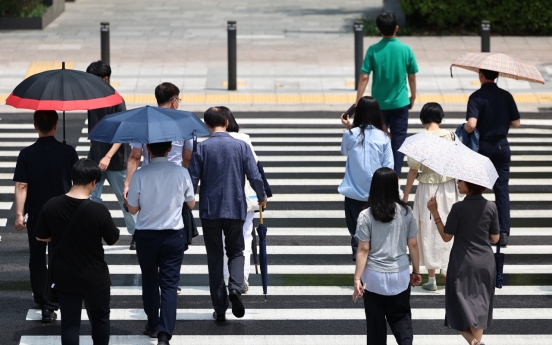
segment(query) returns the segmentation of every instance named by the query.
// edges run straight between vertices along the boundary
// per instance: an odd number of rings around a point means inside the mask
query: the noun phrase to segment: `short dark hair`
[[[83,158],[78,160],[73,166],[71,175],[73,183],[73,185],[78,185],[82,186],[87,185],[93,181],[100,182],[102,173],[97,163],[92,160]]]
[[[111,75],[111,69],[109,65],[105,62],[101,60],[94,62],[89,65],[86,70],[86,72],[97,76],[101,78],[110,77]]]
[[[204,121],[208,126],[212,128],[217,127],[223,127],[226,125],[227,119],[224,114],[223,109],[220,108],[222,107],[210,107],[204,114]]]
[[[378,16],[376,20],[376,24],[379,30],[382,34],[384,36],[393,36],[395,32],[395,29],[397,25],[397,19],[394,13],[386,12],[384,12]]]
[[[420,119],[423,124],[427,124],[433,122],[440,124],[445,115],[443,110],[440,104],[435,102],[429,102],[424,105],[421,110],[420,115]]]
[[[57,112],[53,110],[37,110],[34,114],[34,124],[41,133],[47,133],[53,130],[54,127],[57,123],[59,118]]]
[[[397,174],[394,170],[386,167],[382,167],[375,171],[372,177],[371,185],[367,204],[370,208],[370,212],[376,220],[385,223],[389,223],[394,219],[395,215],[396,204],[401,205],[408,213],[408,205],[402,201],[399,195],[399,186]]]
[[[168,141],[170,142],[165,142],[151,143],[146,146],[148,146],[150,150],[152,155],[156,157],[163,157],[169,150],[171,148],[172,142]]]
[[[478,70],[484,75],[485,79],[489,80],[493,80],[497,78],[498,78],[499,72],[495,71],[494,71],[483,69]]]
[[[168,82],[164,82],[156,87],[155,90],[155,95],[157,102],[158,106],[164,104],[168,102],[173,98],[179,96],[180,92],[179,88],[175,85],[171,83]]]
[[[471,193],[475,195],[479,195],[483,193],[488,188],[476,184],[465,181],[462,181],[466,183],[468,189]]]
[[[218,106],[215,108],[220,108],[222,112],[222,113],[228,121],[228,126],[226,130],[228,132],[233,132],[238,133],[240,128],[233,114],[230,110],[229,108],[222,106]]]

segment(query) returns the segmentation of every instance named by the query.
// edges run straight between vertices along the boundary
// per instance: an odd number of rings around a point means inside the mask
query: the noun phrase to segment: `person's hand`
[[[341,123],[349,130],[352,126],[349,120],[349,115],[344,116],[344,113],[342,113],[341,118]]]
[[[108,166],[109,166],[110,162],[110,158],[106,156],[105,156],[100,160],[99,165],[100,169],[102,172],[106,171]]]
[[[435,213],[437,213],[438,203],[437,205],[436,199],[437,198],[433,197],[428,201],[427,206],[428,210],[431,212],[434,217],[435,217]]]
[[[410,102],[409,109],[412,109],[415,102],[416,97],[410,97]]]
[[[129,186],[126,184],[124,184],[122,195],[124,203],[125,204],[126,204],[128,208],[128,206],[127,195],[129,190]]]
[[[15,224],[15,229],[19,231],[24,230],[26,226],[25,219],[23,215],[16,215]]]
[[[260,207],[261,206],[262,206],[264,210],[265,207],[266,209],[267,203],[268,197],[267,199],[266,195],[264,201],[258,203]]]
[[[408,203],[408,195],[405,194],[402,199],[402,200],[404,203]]]
[[[417,286],[421,284],[422,280],[422,278],[420,274],[412,273],[411,276],[411,285],[413,286]]]
[[[356,298],[360,298],[363,296],[364,292],[364,287],[360,279],[355,279],[354,282],[354,290],[352,298],[354,302],[356,296]]]

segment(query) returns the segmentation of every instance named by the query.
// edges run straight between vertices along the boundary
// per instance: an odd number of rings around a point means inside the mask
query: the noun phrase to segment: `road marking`
[[[7,224],[7,218],[0,218],[0,227],[5,227]]]
[[[365,320],[365,313],[364,308],[345,308],[319,309],[315,308],[303,309],[270,309],[247,309],[244,317],[240,319],[235,318],[230,312],[226,314],[227,319],[236,321],[259,320],[265,321],[270,320]],[[493,308],[493,320],[552,320],[552,308]],[[213,309],[177,309],[177,313],[176,320],[196,321],[207,320],[212,321]],[[110,312],[110,321],[123,320],[147,320],[147,317],[143,309],[118,309],[112,308]],[[417,320],[443,320],[445,316],[445,308],[439,308],[423,309],[421,308],[412,308],[412,319]],[[35,309],[30,309],[27,314],[26,320],[31,321],[37,321],[42,319],[41,310]],[[81,316],[82,320],[88,320],[88,315],[83,308]],[[60,310],[58,313],[58,320],[62,320],[62,314]]]
[[[12,208],[13,202],[0,202],[0,210],[10,210]]]

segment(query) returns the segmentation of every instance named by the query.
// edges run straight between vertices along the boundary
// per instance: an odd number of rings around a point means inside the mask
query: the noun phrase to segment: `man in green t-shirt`
[[[376,20],[377,26],[383,37],[379,42],[369,47],[365,57],[361,71],[357,94],[357,102],[364,94],[370,75],[373,71],[372,95],[378,102],[385,122],[391,133],[391,140],[394,159],[394,169],[400,177],[404,154],[397,151],[406,138],[408,123],[408,110],[412,108],[416,97],[416,75],[418,68],[415,57],[410,47],[395,38],[399,27],[394,13],[382,13]],[[411,93],[411,97],[409,98],[406,82],[407,78]]]

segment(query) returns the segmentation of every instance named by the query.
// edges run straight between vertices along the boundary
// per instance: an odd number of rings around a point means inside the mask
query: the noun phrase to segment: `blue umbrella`
[[[261,275],[263,287],[263,292],[265,296],[265,302],[266,300],[267,289],[268,283],[268,278],[267,265],[268,267],[267,259],[266,240],[267,228],[263,224],[262,209],[261,205],[259,209],[260,211],[260,223],[257,228],[257,232],[259,237],[259,258],[261,271]]]
[[[194,138],[198,136],[209,136],[209,131],[205,124],[193,113],[165,108],[147,106],[130,110],[106,116],[99,121],[89,134],[88,139],[101,142],[114,143],[129,143],[133,142],[145,144],[151,143],[186,140]]]

